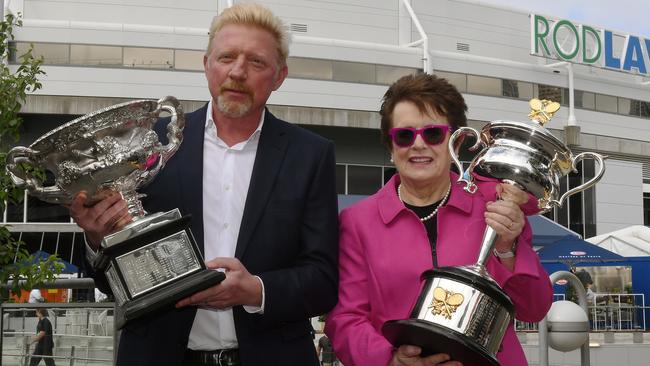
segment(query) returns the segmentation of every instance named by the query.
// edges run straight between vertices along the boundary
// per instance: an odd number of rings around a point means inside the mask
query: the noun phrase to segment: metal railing
[[[646,317],[650,317],[650,306],[645,306],[645,294],[596,293],[594,303],[588,305],[590,330],[595,332],[612,331],[620,332],[631,331],[646,331]],[[523,322],[515,320],[515,330],[525,332],[529,331],[534,332],[538,331],[538,323]],[[565,294],[554,294],[554,301],[565,300]]]
[[[46,308],[52,325],[54,346],[52,359],[56,360],[57,364],[91,366],[109,366],[113,364],[115,344],[116,339],[113,322],[114,303],[59,303],[17,304],[5,303],[0,305],[0,316],[2,328],[2,356],[0,360],[0,366],[19,366],[28,365],[32,354],[31,347],[31,339],[36,333],[37,318],[34,311],[37,308]],[[38,356],[46,359],[50,356]]]

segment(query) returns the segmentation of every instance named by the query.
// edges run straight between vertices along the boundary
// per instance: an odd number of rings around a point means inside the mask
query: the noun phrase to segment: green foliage
[[[14,37],[13,32],[14,28],[23,25],[19,15],[7,14],[4,20],[0,22],[0,213],[4,211],[6,201],[15,204],[20,203],[23,197],[23,189],[15,186],[5,170],[7,152],[11,144],[18,141],[22,121],[18,114],[26,100],[27,93],[39,90],[42,86],[37,77],[44,74],[40,67],[43,62],[42,58],[37,59],[33,57],[31,46],[28,51],[17,58],[18,63],[9,67],[4,61],[15,55],[16,51],[12,44]],[[22,288],[29,289],[54,279],[56,274],[61,272],[63,265],[55,256],[41,262],[31,257],[22,243],[13,239],[7,227],[0,225],[0,284],[8,284],[13,292],[17,292]],[[3,287],[0,291],[0,301],[6,300],[8,295],[7,289]],[[30,173],[37,177],[43,177],[42,172],[35,172]],[[29,172],[30,167],[23,167]]]

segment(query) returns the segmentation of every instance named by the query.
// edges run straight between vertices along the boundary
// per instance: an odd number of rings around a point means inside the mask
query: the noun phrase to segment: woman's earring
[[[393,163],[394,163],[393,157],[392,153],[390,157],[390,162]]]

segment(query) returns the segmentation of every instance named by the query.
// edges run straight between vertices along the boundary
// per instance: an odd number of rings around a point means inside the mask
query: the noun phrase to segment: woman
[[[388,320],[407,318],[420,289],[420,274],[433,267],[475,264],[486,223],[494,228],[499,236],[493,256],[487,262],[488,271],[514,302],[517,318],[523,321],[538,321],[544,317],[552,302],[552,289],[549,279],[531,245],[532,233],[518,202],[528,214],[536,212],[536,201],[522,191],[494,180],[476,176],[480,190],[474,194],[465,193],[461,184],[456,184],[457,174],[450,171],[451,159],[447,148],[450,134],[459,127],[466,125],[466,105],[460,93],[445,80],[428,74],[401,77],[384,95],[381,111],[381,130],[383,141],[391,153],[397,172],[385,186],[372,196],[343,211],[341,215],[339,270],[340,274],[339,303],[328,316],[325,331],[332,340],[336,354],[346,366],[385,365],[461,365],[444,353],[420,358],[420,348],[413,346],[403,346],[396,349],[382,336],[381,327]],[[503,366],[527,365],[523,351],[510,324],[497,357]]]

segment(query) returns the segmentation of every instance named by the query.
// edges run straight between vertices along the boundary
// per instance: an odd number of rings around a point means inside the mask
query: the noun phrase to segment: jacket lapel
[[[260,139],[252,173],[251,180],[247,196],[235,253],[235,257],[241,259],[265,208],[275,185],[276,179],[283,162],[288,142],[288,136],[280,121],[267,110],[266,111],[264,124],[261,132]]]
[[[182,205],[181,209],[183,213],[192,212],[194,215],[191,220],[192,232],[200,250],[202,255],[204,255],[203,211],[202,197],[203,169],[203,150],[204,136],[207,108],[207,104],[202,108],[187,115],[186,125],[184,131],[184,139],[182,143],[182,148],[180,156],[175,156],[180,163],[180,171],[184,172],[178,176],[178,181],[181,189]]]

